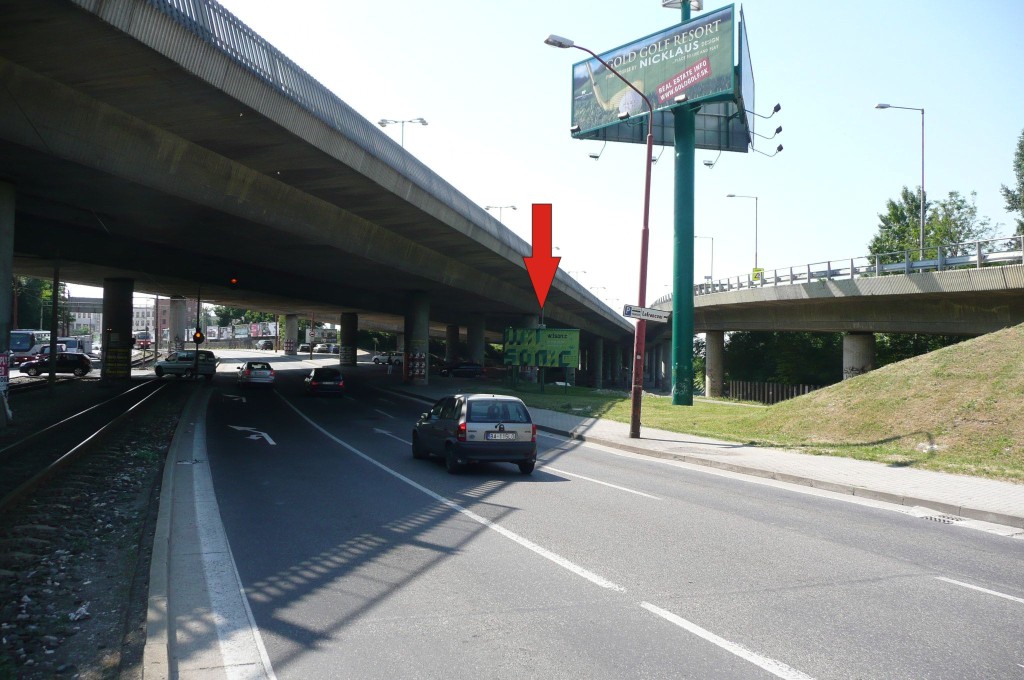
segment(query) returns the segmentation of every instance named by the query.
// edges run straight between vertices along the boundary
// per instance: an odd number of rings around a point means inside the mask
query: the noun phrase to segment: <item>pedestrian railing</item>
[[[766,404],[773,404],[812,392],[821,388],[821,386],[809,385],[797,385],[744,381],[727,381],[727,396],[732,399],[747,401],[754,401]]]
[[[695,285],[694,296],[762,287],[796,284],[838,279],[851,279],[923,272],[1020,264],[1024,264],[1024,236],[1014,236],[994,239],[864,256],[838,260],[833,260],[747,274]],[[654,305],[671,300],[671,294],[656,301]]]

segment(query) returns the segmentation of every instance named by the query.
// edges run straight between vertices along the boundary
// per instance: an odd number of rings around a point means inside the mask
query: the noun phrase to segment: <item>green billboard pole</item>
[[[693,405],[693,349],[694,319],[693,292],[694,256],[695,140],[695,105],[684,104],[674,108],[674,149],[675,155],[673,279],[672,350],[672,405]],[[682,0],[682,23],[690,21],[690,4],[688,0]]]

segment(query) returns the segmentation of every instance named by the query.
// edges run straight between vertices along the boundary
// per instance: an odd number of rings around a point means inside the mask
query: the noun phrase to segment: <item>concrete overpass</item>
[[[1024,323],[1024,237],[1014,237],[990,243],[955,244],[938,248],[935,259],[915,261],[906,252],[904,261],[885,266],[880,258],[862,258],[765,272],[762,281],[734,279],[694,288],[694,332],[706,334],[706,392],[713,397],[721,394],[724,369],[724,334],[729,331],[844,332],[843,375],[850,378],[874,368],[874,333],[913,333],[975,336]],[[651,381],[665,382],[671,336],[671,324],[648,324],[649,369]],[[672,311],[671,295],[656,300],[654,308]],[[971,255],[947,255],[970,250]]]
[[[119,288],[117,308],[124,309],[124,289],[167,296],[200,297],[207,302],[334,321],[358,315],[359,324],[407,330],[437,324],[475,329],[475,336],[536,322],[538,304],[522,261],[531,248],[219,6],[204,0],[183,4],[172,0],[0,0],[0,240],[13,258],[0,271],[50,279],[57,264],[63,281]],[[544,309],[546,325],[580,328],[588,347],[631,346],[633,327],[564,272],[559,271]]]

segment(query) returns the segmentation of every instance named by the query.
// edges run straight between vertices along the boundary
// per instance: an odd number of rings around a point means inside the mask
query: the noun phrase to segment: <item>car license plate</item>
[[[516,440],[516,432],[487,432],[486,437],[487,440]]]

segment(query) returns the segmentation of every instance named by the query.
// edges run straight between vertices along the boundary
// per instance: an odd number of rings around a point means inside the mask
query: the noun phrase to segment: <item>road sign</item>
[[[669,320],[671,312],[667,311],[630,305],[624,307],[623,315],[628,318],[632,318],[643,319],[653,321],[665,322]]]

